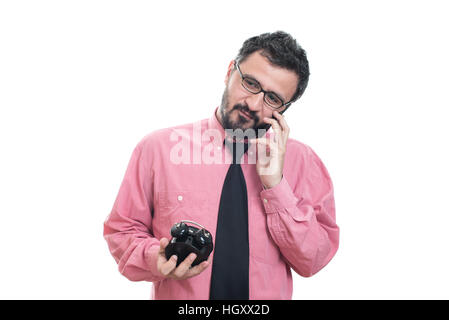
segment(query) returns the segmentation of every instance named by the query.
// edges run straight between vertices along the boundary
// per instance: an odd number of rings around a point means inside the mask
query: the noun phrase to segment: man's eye
[[[256,82],[250,79],[245,79],[246,84],[251,87],[254,88],[259,88],[259,84]]]
[[[281,102],[280,98],[278,98],[275,94],[269,93],[268,92],[267,97],[271,103],[276,104],[280,104]]]

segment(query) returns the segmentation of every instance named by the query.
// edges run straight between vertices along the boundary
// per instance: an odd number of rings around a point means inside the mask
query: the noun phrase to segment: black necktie
[[[243,152],[247,152],[248,144],[239,144],[226,142],[226,146],[233,147],[233,162],[229,168],[224,182],[220,200],[213,261],[210,291],[210,300],[236,299],[249,300],[249,251],[248,228],[248,204],[246,183],[239,161]]]

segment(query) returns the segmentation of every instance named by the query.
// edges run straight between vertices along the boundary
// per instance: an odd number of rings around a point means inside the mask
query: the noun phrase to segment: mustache
[[[245,106],[240,104],[236,104],[234,107],[235,110],[240,110],[244,112],[250,116],[251,118],[256,120],[257,123],[258,119],[256,117],[256,113],[250,110],[249,110],[248,106]]]

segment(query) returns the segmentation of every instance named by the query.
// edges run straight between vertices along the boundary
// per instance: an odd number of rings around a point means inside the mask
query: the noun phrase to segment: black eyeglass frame
[[[278,110],[285,106],[287,108],[280,113],[283,113],[290,106],[293,101],[289,101],[285,103],[283,101],[276,93],[269,91],[265,91],[260,84],[256,79],[244,76],[241,71],[239,65],[239,63],[235,62],[235,66],[239,73],[241,78],[241,84],[244,89],[253,94],[258,94],[261,92],[265,93],[264,94],[264,100],[268,106],[274,110]],[[255,92],[251,91],[247,88],[245,86],[243,83],[246,78],[249,78],[257,83],[260,89],[259,91]],[[282,103],[279,107],[275,107],[271,105],[270,104],[266,99],[266,94],[269,93],[275,95]]]

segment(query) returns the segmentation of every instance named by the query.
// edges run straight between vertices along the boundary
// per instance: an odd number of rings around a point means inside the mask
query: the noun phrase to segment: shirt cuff
[[[265,210],[266,214],[277,212],[286,208],[295,207],[298,202],[298,200],[294,194],[285,177],[282,177],[281,181],[275,186],[269,189],[262,190],[260,194]]]

